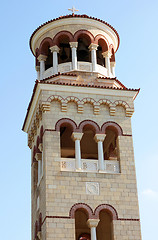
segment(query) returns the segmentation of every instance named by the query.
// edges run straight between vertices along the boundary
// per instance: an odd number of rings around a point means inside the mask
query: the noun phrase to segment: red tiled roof
[[[87,84],[83,83],[83,84],[76,83],[72,83],[58,82],[54,81],[56,82],[49,82],[45,80],[47,79],[39,81],[39,83],[46,84],[62,85],[69,86],[85,87],[96,88],[110,89],[115,90],[119,90],[134,91],[140,91],[140,87],[139,89],[134,89],[128,88],[124,87],[126,88],[111,87],[98,85],[92,84]],[[113,78],[108,78],[111,79]]]
[[[74,14],[70,14],[70,15],[61,16],[59,17],[46,22],[39,26],[32,34],[30,38],[30,43],[29,41],[30,47],[30,48],[33,54],[33,52],[31,46],[31,42],[34,35],[39,29],[46,25],[50,23],[61,19],[70,18],[86,18],[98,21],[106,25],[112,29],[116,34],[118,39],[118,46],[116,50],[117,52],[120,42],[120,38],[118,33],[111,25],[104,21],[100,19],[86,15],[85,14],[81,15]]]
[[[47,80],[55,77],[60,75],[71,76],[78,76],[75,74],[61,73],[63,74],[57,73],[59,74],[54,75],[42,80],[37,80],[35,81],[35,85],[33,91],[30,102],[27,109],[27,112],[22,129],[23,131],[28,115],[29,111],[31,107],[32,102],[35,94],[38,83],[47,84],[59,85],[72,86],[81,87],[98,88],[107,89],[116,90],[133,91],[137,91],[139,94],[140,89],[141,88],[137,89],[126,88],[120,81],[115,78],[103,78],[105,79],[109,79],[117,81],[123,88],[110,87],[90,84],[81,83],[83,84],[74,83],[70,83],[52,82],[48,82]]]

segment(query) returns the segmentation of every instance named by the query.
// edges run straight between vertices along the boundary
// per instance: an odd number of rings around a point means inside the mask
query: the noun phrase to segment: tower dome
[[[73,14],[60,17],[47,22],[42,25],[35,30],[30,39],[30,47],[32,52],[36,59],[36,69],[38,73],[38,79],[41,80],[56,74],[61,73],[74,73],[78,75],[82,75],[86,72],[87,74],[96,76],[101,77],[108,77],[112,78],[115,77],[115,54],[119,46],[119,36],[116,30],[110,25],[102,20],[84,15],[79,15]]]

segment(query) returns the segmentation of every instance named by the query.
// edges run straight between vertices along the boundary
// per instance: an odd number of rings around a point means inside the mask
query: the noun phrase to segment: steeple
[[[31,177],[32,227],[32,240],[64,240],[117,240],[121,239],[132,240],[141,240],[136,180],[132,138],[131,120],[134,110],[134,101],[140,89],[127,89],[115,76],[115,55],[119,46],[119,36],[116,30],[110,25],[102,20],[84,15],[73,15],[62,16],[43,24],[35,30],[30,39],[30,48],[35,58],[37,78],[22,130],[28,134],[28,145],[31,150]]]

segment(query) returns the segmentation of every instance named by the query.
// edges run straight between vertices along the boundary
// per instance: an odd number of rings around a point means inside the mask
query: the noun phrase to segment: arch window
[[[61,64],[59,63],[71,62],[72,60],[71,51],[69,43],[70,41],[68,36],[64,35],[60,37],[58,41],[59,41],[59,46],[60,50],[58,56],[58,63]]]
[[[90,40],[85,37],[81,35],[78,39],[78,43],[77,54],[77,60],[80,61],[89,62],[91,61],[91,57],[90,52],[88,48],[91,42],[90,41]]]
[[[102,54],[102,53],[107,51],[108,50],[108,46],[105,40],[102,36],[98,36],[97,39],[99,38],[98,42],[97,57],[97,64],[102,65],[100,66],[106,67],[105,64],[105,60]]]
[[[63,123],[60,127],[60,141],[61,157],[64,158],[75,158],[75,144],[71,137],[72,135],[73,130],[71,126],[71,125],[65,123],[65,124]]]
[[[53,66],[53,55],[50,49],[50,43],[48,41],[44,41],[44,42],[41,47],[41,54],[43,54],[47,56],[45,63],[45,70],[46,70],[51,67]]]
[[[34,145],[33,152],[33,161],[32,159],[33,167],[33,171],[32,169],[33,173],[32,171],[33,179],[33,186],[34,192],[37,186],[38,180],[38,163],[35,158],[36,151],[36,147]]]
[[[48,45],[47,56],[47,58],[45,64],[45,70],[46,70],[51,67],[53,66],[53,55]]]
[[[106,130],[106,137],[103,143],[103,150],[104,156],[104,160],[118,160],[117,147],[116,141],[117,139],[117,134],[114,130],[109,127]]]
[[[76,240],[90,240],[90,230],[87,224],[88,216],[85,210],[83,209],[79,209],[75,211],[75,230]]]
[[[105,61],[102,54],[103,50],[102,52],[102,47],[103,46],[99,45],[97,51],[97,64],[101,65],[101,66],[105,67]]]
[[[112,54],[110,60],[111,62],[115,62],[115,53],[113,47],[111,51]]]
[[[99,218],[100,220],[97,227],[96,232],[97,230],[97,240],[111,240],[113,239],[113,235],[112,218],[111,216],[106,210],[102,210],[99,214]]]
[[[94,131],[91,126],[87,125],[85,127],[84,125],[83,132],[83,136],[81,140],[81,158],[84,159],[98,159],[98,155],[97,144],[94,139],[95,132]]]

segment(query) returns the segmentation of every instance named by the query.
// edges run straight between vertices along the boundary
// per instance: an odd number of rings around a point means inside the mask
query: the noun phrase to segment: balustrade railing
[[[92,72],[92,63],[90,62],[78,62],[77,67],[78,65],[77,69],[78,67],[77,71]],[[58,72],[62,73],[71,72],[72,70],[72,62],[68,62],[64,63],[58,64]],[[98,64],[97,64],[96,68],[98,73],[100,73],[102,75],[106,76],[107,74],[107,69],[104,67]],[[52,76],[54,73],[55,75],[53,67],[48,68],[50,69],[45,70],[43,74],[43,78],[46,78]]]
[[[82,159],[81,162],[81,170],[79,171],[86,172],[99,172],[99,169],[98,160],[88,159]],[[100,172],[107,173],[118,173],[120,172],[119,161],[115,160],[104,160],[104,171],[102,171]],[[76,160],[72,158],[61,158],[61,171],[76,171]]]

